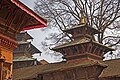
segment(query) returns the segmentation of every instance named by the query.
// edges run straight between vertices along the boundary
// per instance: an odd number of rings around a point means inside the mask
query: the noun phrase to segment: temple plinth
[[[43,18],[39,16],[23,4],[18,0],[0,0],[0,80],[11,80],[12,78],[12,64],[13,54],[13,50],[17,47],[18,43],[16,41],[16,36],[20,31],[24,29],[26,30],[30,29],[43,27],[47,26],[46,22],[47,21],[43,19]]]

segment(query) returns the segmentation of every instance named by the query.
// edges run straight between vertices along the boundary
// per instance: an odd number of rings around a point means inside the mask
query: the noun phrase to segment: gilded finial
[[[87,19],[84,15],[83,11],[81,11],[80,23],[81,24],[87,24]]]

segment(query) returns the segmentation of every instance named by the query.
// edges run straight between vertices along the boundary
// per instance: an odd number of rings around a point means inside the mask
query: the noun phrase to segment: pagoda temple
[[[91,60],[101,60],[103,59],[103,55],[110,51],[111,51],[115,50],[111,48],[99,43],[96,41],[95,40],[94,36],[95,34],[99,34],[101,32],[97,30],[88,25],[86,19],[84,15],[82,14],[80,21],[80,24],[76,25],[71,28],[64,30],[63,31],[67,33],[72,35],[73,41],[66,43],[65,44],[54,47],[52,50],[62,53],[64,56],[63,58],[67,61],[69,62],[78,60],[79,61],[90,59]]]
[[[16,40],[16,37],[19,32],[24,29],[26,30],[30,29],[43,27],[47,26],[46,21],[47,20],[45,20],[41,17],[35,13],[23,4],[18,0],[0,0],[0,80],[11,80],[12,78],[12,67],[13,51],[16,47],[17,49],[18,44]]]
[[[41,51],[36,48],[31,42],[32,40],[33,42],[33,37],[30,35],[29,35],[27,31],[21,31],[17,36],[18,48],[15,49],[13,53],[13,69],[24,68],[22,67],[27,67],[35,65],[39,64],[38,63],[37,59],[32,58],[32,55],[36,53],[39,53],[40,55]]]
[[[97,30],[88,25],[85,17],[81,15],[80,24],[76,25],[71,28],[64,30],[67,33],[72,35],[73,41],[54,47],[52,50],[62,53],[64,55],[63,60],[64,58],[63,62],[54,63],[42,65],[39,65],[25,68],[17,69],[13,71],[13,80],[120,80],[120,59],[111,60],[105,61],[103,61],[103,55],[106,53],[115,50],[102,44],[97,42],[94,37],[95,33],[96,35],[100,33],[101,32]]]

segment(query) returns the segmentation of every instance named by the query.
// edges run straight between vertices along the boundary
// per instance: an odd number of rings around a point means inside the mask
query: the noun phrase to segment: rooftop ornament
[[[80,14],[81,12],[80,23],[81,24],[85,24],[86,26],[87,22],[87,18],[85,16],[83,11],[81,10]]]

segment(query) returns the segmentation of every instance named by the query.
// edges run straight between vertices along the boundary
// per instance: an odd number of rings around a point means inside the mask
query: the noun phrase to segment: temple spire
[[[80,13],[81,13],[80,22],[80,24],[87,24],[87,19],[84,14],[82,10]]]

